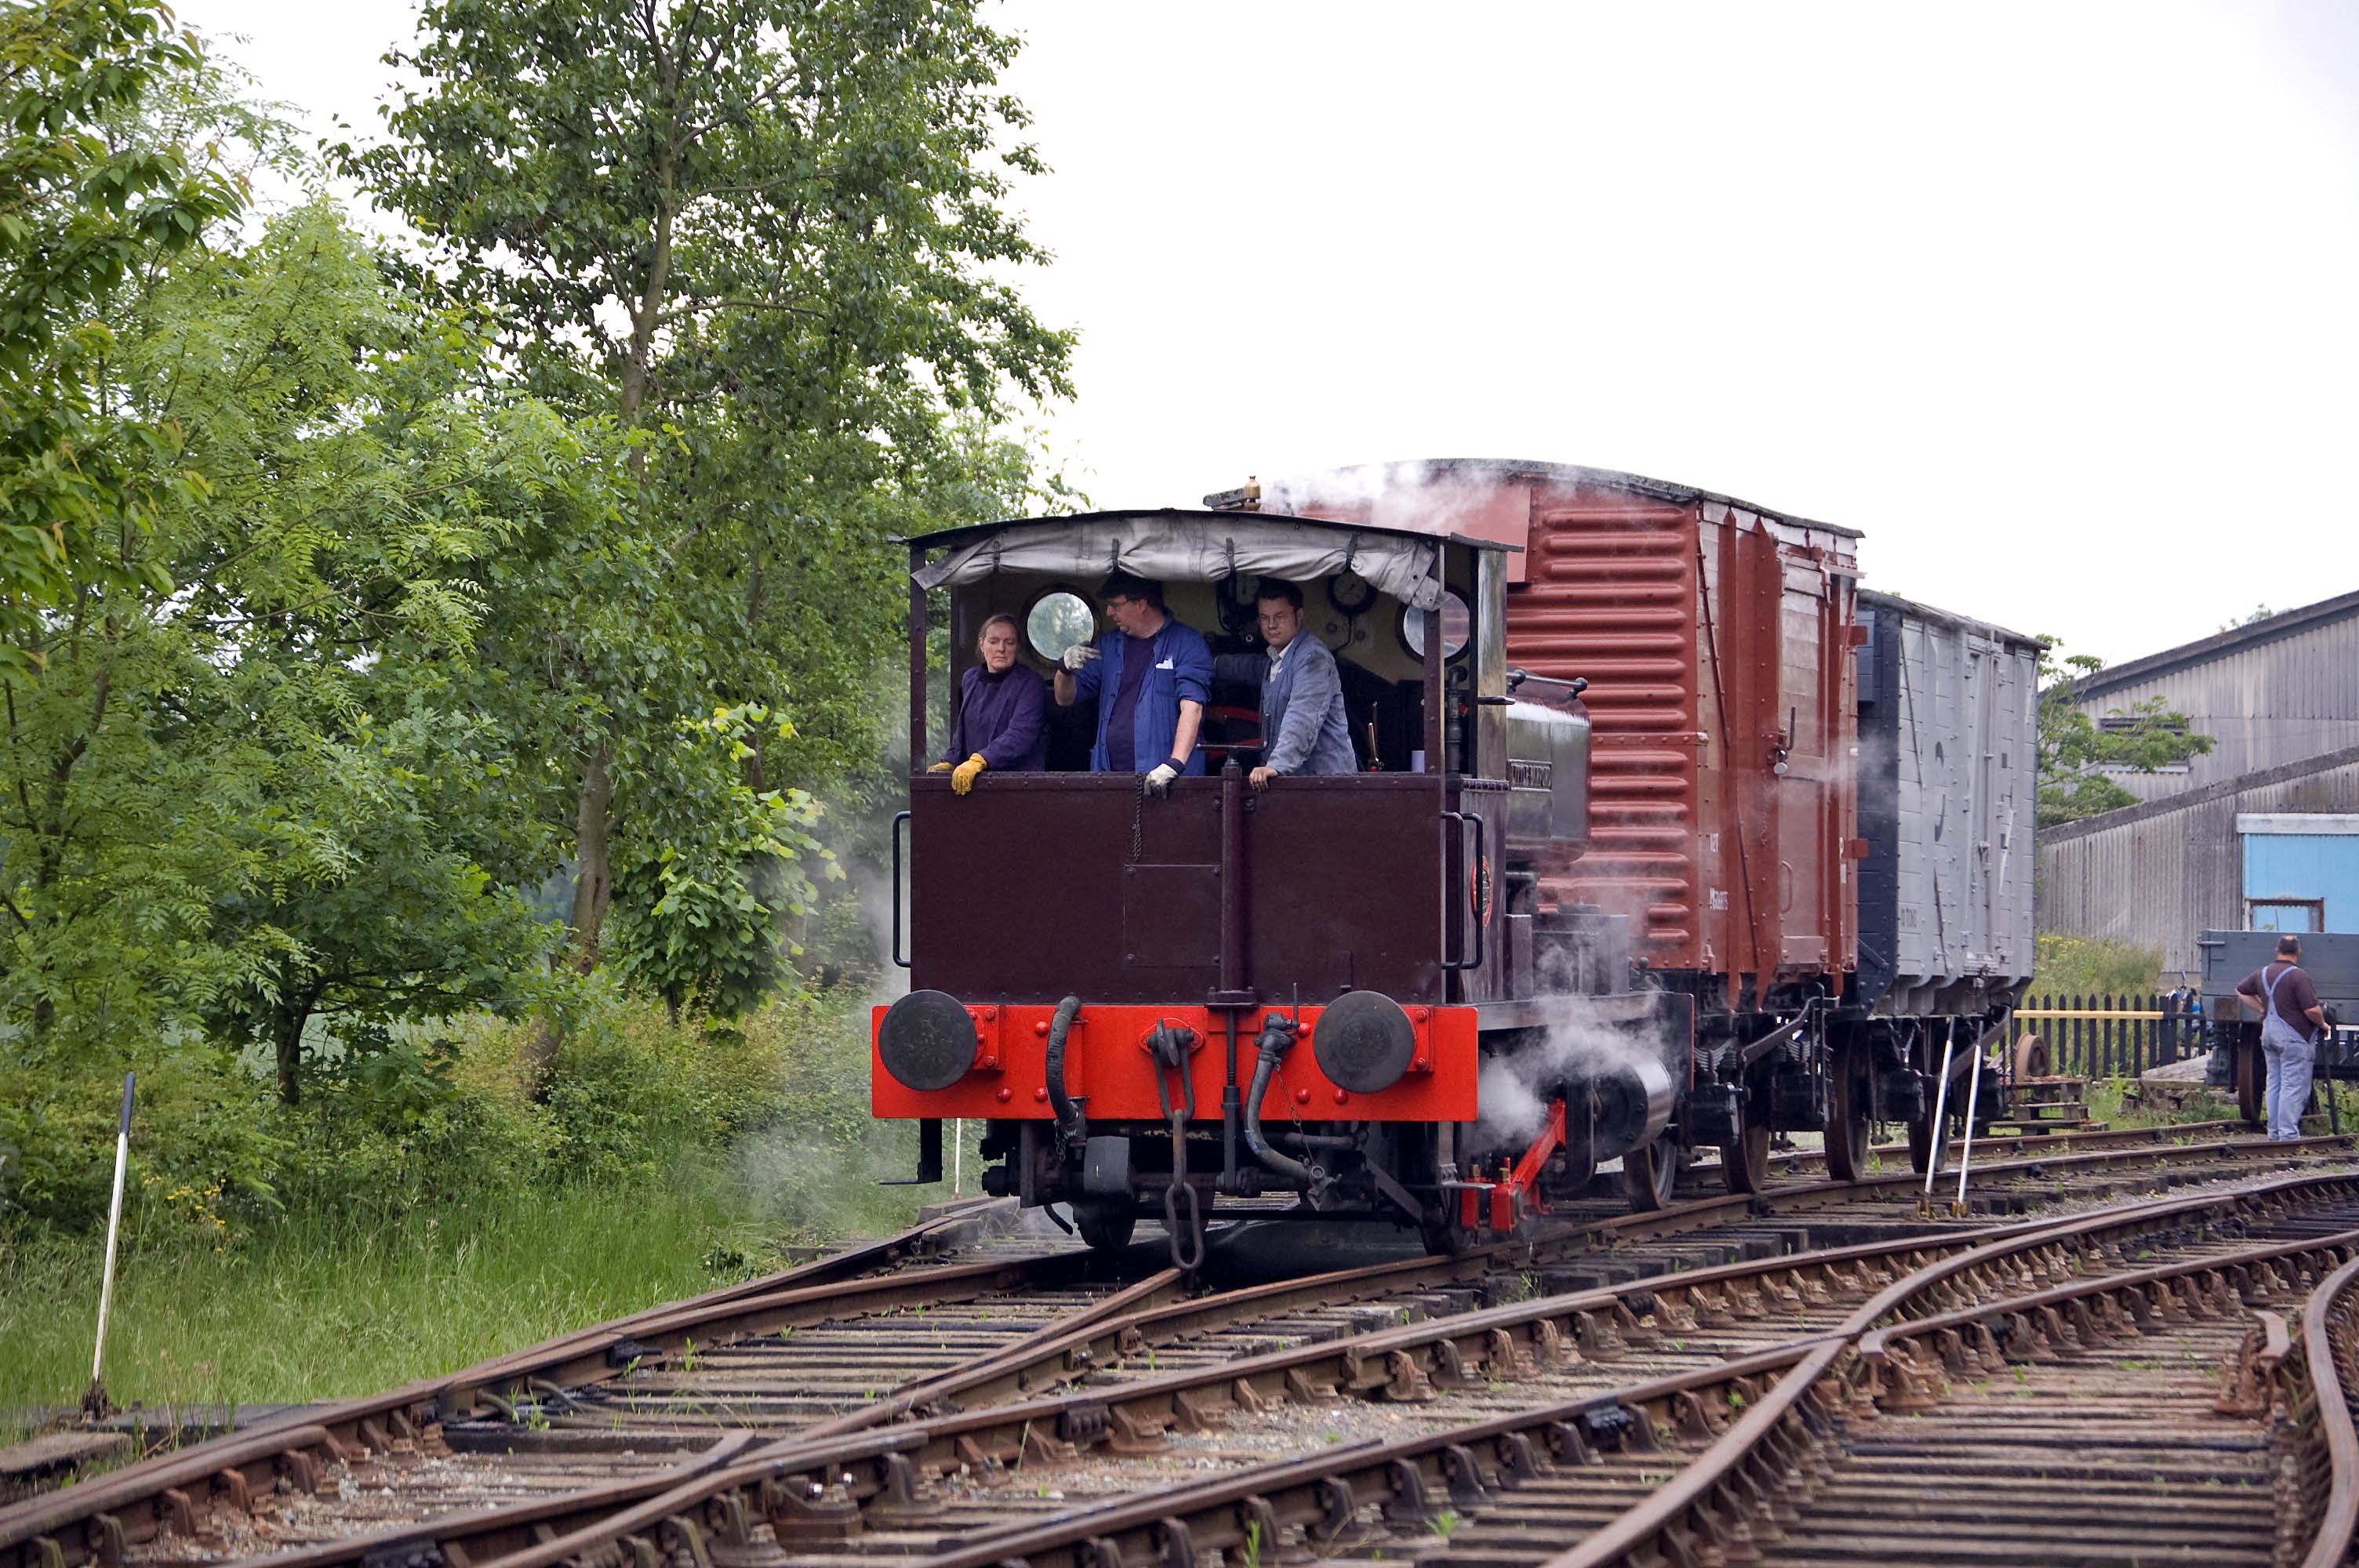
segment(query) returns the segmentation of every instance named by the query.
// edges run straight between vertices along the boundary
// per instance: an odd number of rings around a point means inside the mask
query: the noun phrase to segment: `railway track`
[[[1658,1288],[1640,1336],[1537,1377],[1505,1346],[1458,1400],[1422,1406],[1414,1433],[1376,1433],[1336,1450],[1264,1456],[1216,1478],[1083,1507],[1024,1524],[957,1496],[943,1510],[962,1539],[929,1553],[916,1530],[864,1541],[857,1555],[940,1568],[1109,1568],[1121,1563],[1256,1562],[1300,1551],[1344,1563],[1409,1560],[1436,1568],[1589,1568],[1604,1563],[2277,1562],[2290,1544],[2322,1566],[2348,1546],[2355,1448],[2327,1453],[2350,1422],[2340,1385],[2304,1369],[2353,1364],[2359,1193],[2341,1180],[2310,1185],[2312,1199],[2230,1220],[2220,1199],[2169,1199],[1897,1251],[1883,1269],[1830,1259],[1821,1279],[1832,1300],[1818,1312],[1738,1314],[1724,1281]],[[613,1537],[621,1521],[510,1556],[498,1568],[630,1563],[643,1536]],[[2291,1355],[2282,1316],[2253,1316],[2254,1303],[2299,1306],[2310,1289],[2305,1362]],[[1711,1353],[1690,1366],[1665,1365],[1664,1340],[1676,1334]],[[803,1568],[842,1557],[781,1541],[783,1563]],[[1220,1430],[1234,1448],[1256,1416],[1243,1399]]]
[[[2343,1231],[2105,1271],[2044,1287],[1987,1273],[1974,1258],[1939,1271],[1954,1298],[1907,1321],[1886,1322],[1910,1299],[1887,1292],[1845,1323],[1846,1333],[1816,1346],[1751,1411],[1629,1509],[1568,1552],[1524,1559],[1562,1568],[1688,1561],[1772,1550],[1779,1563],[1987,1562],[2288,1563],[2321,1568],[2348,1561],[2359,1507],[2359,1449],[2348,1399],[2359,1336],[2359,1234]],[[2061,1497],[2078,1499],[2070,1513],[2038,1508]],[[1927,1476],[1942,1478],[1938,1498],[1920,1496]]]
[[[790,1268],[708,1292],[690,1303],[664,1303],[439,1378],[425,1379],[377,1394],[292,1410],[186,1452],[165,1454],[70,1489],[70,1505],[41,1496],[0,1509],[0,1562],[47,1563],[53,1554],[40,1544],[48,1529],[62,1529],[78,1542],[72,1561],[101,1560],[113,1553],[121,1531],[119,1509],[143,1509],[170,1526],[219,1517],[229,1527],[255,1499],[301,1494],[352,1462],[370,1454],[431,1462],[440,1448],[438,1400],[455,1385],[501,1379],[513,1369],[561,1358],[591,1344],[613,1341],[681,1312],[918,1270],[946,1252],[980,1259],[1009,1252],[1012,1203],[963,1206],[891,1236],[861,1243]],[[561,1466],[527,1465],[518,1489],[565,1484]],[[618,1468],[661,1468],[630,1455],[617,1455]]]
[[[2048,1132],[1975,1139],[1973,1157],[2018,1157],[2043,1152],[2058,1153],[2168,1143],[2182,1140],[2204,1141],[2239,1136],[2248,1130],[2241,1120],[2224,1119],[2148,1127],[2087,1131],[2067,1129]],[[1826,1157],[1822,1148],[1802,1148],[1770,1154],[1769,1164],[1773,1174],[1823,1173]],[[1909,1157],[1906,1142],[1871,1144],[1870,1162],[1906,1169]],[[1717,1173],[1717,1165],[1697,1166],[1698,1173]]]
[[[964,1464],[972,1475],[1133,1443],[1196,1421],[1191,1403],[1234,1381],[1231,1367],[1280,1365],[1303,1388],[1381,1389],[1390,1408],[1465,1402],[1451,1369],[1486,1366],[1493,1332],[1548,1316],[1524,1299],[1589,1300],[1563,1344],[1637,1344],[1647,1275],[1729,1281],[1747,1300],[1781,1255],[1832,1246],[1863,1268],[1990,1227],[1946,1218],[1925,1228],[1895,1202],[1919,1180],[1902,1173],[1855,1185],[1797,1181],[1754,1199],[1712,1199],[1567,1227],[1565,1236],[1190,1297],[1166,1270],[1125,1285],[1095,1276],[1073,1250],[1027,1251],[1006,1238],[968,1243],[997,1253],[914,1267],[909,1241],[876,1259],[896,1271],[879,1277],[853,1274],[839,1261],[817,1282],[799,1271],[556,1341],[376,1401],[339,1436],[333,1420],[247,1435],[0,1513],[0,1564],[222,1560],[272,1552],[290,1563],[474,1564],[599,1526],[777,1454],[840,1452],[885,1477],[853,1512],[919,1509],[919,1493]],[[2126,1141],[2123,1146],[1978,1167],[1971,1193],[1991,1215],[2104,1193],[2193,1180],[2288,1156],[2256,1141],[2195,1147]],[[1663,1372],[1747,1353],[1742,1340],[1702,1322],[1660,1357]],[[777,1498],[748,1517],[766,1519],[773,1535],[818,1532],[837,1524],[810,1519],[781,1531]],[[1169,1484],[1165,1459],[1117,1485]],[[1033,1512],[1058,1512],[1078,1495],[1032,1498]],[[1360,1443],[1357,1427],[1321,1425],[1319,1437]],[[1798,1308],[1808,1327],[1826,1304],[1802,1299]]]

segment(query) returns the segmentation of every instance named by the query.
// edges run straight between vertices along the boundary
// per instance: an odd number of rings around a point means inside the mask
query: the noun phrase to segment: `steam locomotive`
[[[1709,1147],[1733,1191],[1760,1187],[1776,1134],[1823,1131],[1834,1174],[1864,1173],[1874,1123],[1905,1123],[1918,1169],[1936,1168],[1959,1121],[2003,1108],[1985,1052],[2030,973],[2035,645],[2029,638],[1858,588],[1854,533],[1684,486],[1567,464],[1457,460],[1353,470],[1206,497],[1206,508],[1008,520],[910,541],[910,797],[895,826],[895,954],[913,989],[874,1018],[873,1113],[920,1124],[920,1180],[939,1179],[944,1121],[985,1121],[986,1190],[1066,1208],[1093,1246],[1124,1246],[1142,1215],[1162,1219],[1183,1264],[1200,1257],[1204,1219],[1221,1203],[1292,1193],[1297,1216],[1391,1218],[1444,1249],[1509,1231],[1591,1189],[1609,1163],[1635,1208],[1668,1204],[1683,1162]],[[1093,628],[1083,594],[1114,568],[1164,583],[1170,611],[1228,648],[1248,648],[1254,587],[1267,577],[1301,586],[1309,625],[1335,650],[1361,773],[1245,784],[1256,753],[1250,693],[1214,692],[1208,775],[1149,797],[1134,777],[1084,772],[1085,735],[1054,736],[1049,772],[985,775],[964,798],[929,775],[928,635],[943,610],[955,660],[992,614],[1017,616],[1036,671]]]

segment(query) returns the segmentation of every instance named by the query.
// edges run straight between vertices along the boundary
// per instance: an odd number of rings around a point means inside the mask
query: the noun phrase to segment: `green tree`
[[[244,184],[185,146],[115,135],[160,79],[194,70],[201,54],[192,37],[173,31],[170,10],[152,0],[36,0],[0,10],[0,680],[22,680],[38,663],[40,617],[66,602],[81,582],[165,588],[153,561],[137,561],[136,537],[174,491],[195,482],[169,462],[182,433],[168,421],[147,420],[112,406],[103,369],[114,341],[100,307],[130,278],[195,243],[208,226],[238,212]]]
[[[84,583],[43,629],[41,669],[8,694],[0,748],[0,887],[16,939],[1,993],[38,1038],[69,1021],[73,1037],[157,1031],[176,1017],[274,1042],[281,1095],[296,1099],[303,1026],[322,1012],[372,1020],[435,1014],[507,996],[548,945],[516,890],[544,873],[554,849],[518,811],[509,738],[464,709],[464,668],[482,614],[480,573],[508,542],[551,515],[608,515],[598,451],[544,408],[477,400],[483,339],[389,287],[371,251],[329,207],[314,204],[273,222],[253,247],[192,254],[112,302],[115,344],[106,372],[138,416],[186,431],[173,460],[200,480],[163,504],[125,559],[173,590]]]
[[[0,1199],[71,1216],[103,1190],[106,1079],[135,1064],[147,1085],[148,1126],[169,1125],[165,1161],[195,1176],[266,1193],[287,1147],[253,1101],[268,1085],[294,1102],[307,1082],[307,1025],[326,1019],[342,1048],[335,1076],[387,1039],[389,1024],[529,1000],[557,935],[525,902],[560,850],[530,814],[532,766],[506,730],[471,707],[477,645],[496,595],[490,569],[520,539],[589,536],[613,515],[623,447],[609,425],[486,390],[492,345],[478,318],[419,299],[329,203],[282,213],[246,241],[226,203],[184,243],[154,245],[113,274],[44,296],[50,318],[19,332],[7,384],[11,430],[71,431],[64,449],[11,448],[0,462],[0,492],[18,504],[66,468],[114,516],[95,556],[63,551],[61,576],[13,603],[18,659],[0,688]],[[96,108],[88,137],[126,168],[193,168],[209,142],[231,157],[277,157],[286,132],[223,98],[221,77],[191,53]],[[65,236],[93,224],[81,187],[61,180],[22,195],[11,215],[28,233]]]
[[[2062,655],[2060,640],[2043,636],[2039,666],[2038,825],[2048,827],[2136,804],[2137,797],[2097,769],[2121,766],[2147,773],[2183,763],[2212,750],[2213,738],[2189,730],[2187,714],[2169,709],[2161,697],[2110,712],[2102,725],[2076,704],[2077,683],[2103,669],[2103,661],[2093,655]]]
[[[749,726],[730,750],[750,793],[725,842],[766,843],[774,791],[825,778],[869,753],[871,674],[891,647],[900,593],[886,535],[927,525],[973,422],[994,423],[1015,398],[1064,394],[1070,339],[1040,325],[1001,276],[1043,258],[1001,206],[1009,171],[1038,170],[1020,108],[995,86],[1016,42],[979,22],[971,0],[429,0],[417,52],[387,57],[424,79],[388,112],[389,142],[348,155],[350,167],[439,246],[436,273],[458,297],[495,307],[511,328],[506,351],[528,387],[563,406],[614,419],[631,440],[633,491],[614,535],[527,558],[533,634],[500,643],[519,700],[528,691],[568,779],[542,806],[571,842],[573,963],[595,965],[612,898],[641,899],[637,921],[684,909],[683,883],[622,873],[697,856],[671,835],[705,800],[679,772],[681,737],[715,708],[791,717]],[[737,995],[715,952],[688,991]]]

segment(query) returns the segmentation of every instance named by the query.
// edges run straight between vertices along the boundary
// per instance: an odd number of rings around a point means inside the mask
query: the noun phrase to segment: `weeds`
[[[523,1028],[486,1021],[458,1027],[440,1098],[412,1125],[352,1126],[350,1104],[295,1114],[292,1152],[310,1167],[280,1186],[277,1209],[182,1182],[133,1183],[107,1341],[107,1383],[118,1400],[151,1405],[304,1400],[361,1394],[461,1367],[593,1322],[780,1267],[779,1247],[902,1228],[929,1190],[874,1187],[873,1178],[906,1168],[913,1129],[880,1128],[868,1118],[866,1015],[847,998],[782,1000],[730,1031],[669,1024],[659,1007],[616,1003],[602,1017],[580,1019],[549,1104],[534,1102],[515,1069]],[[97,1236],[20,1213],[0,1221],[0,1408],[70,1407],[87,1380],[102,1243]],[[164,1155],[135,1134],[135,1176],[145,1178]]]

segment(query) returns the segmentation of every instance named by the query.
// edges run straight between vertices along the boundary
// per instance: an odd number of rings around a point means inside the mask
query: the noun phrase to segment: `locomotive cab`
[[[1627,918],[1542,897],[1543,880],[1578,860],[1587,844],[1590,723],[1578,681],[1527,676],[1506,662],[1505,544],[1457,534],[1229,511],[1159,511],[1010,521],[911,540],[909,802],[895,824],[895,955],[912,989],[874,1017],[874,1113],[921,1123],[921,1179],[938,1179],[943,1121],[984,1121],[985,1190],[1069,1211],[1093,1245],[1122,1245],[1141,1215],[1163,1220],[1182,1262],[1194,1262],[1212,1211],[1390,1218],[1444,1246],[1500,1228],[1587,1184],[1596,1164],[1661,1142],[1690,1067],[1686,1038],[1663,1012],[1682,1000],[1633,989]],[[1251,652],[1255,588],[1265,579],[1295,582],[1305,595],[1306,628],[1335,651],[1359,772],[1246,785],[1262,741],[1251,689],[1215,689],[1203,734],[1209,771],[1153,796],[1135,775],[1087,772],[1088,708],[1054,710],[1046,772],[987,772],[964,796],[927,769],[948,730],[948,700],[984,620],[1012,614],[1025,632],[1022,665],[1044,680],[1065,647],[1096,630],[1087,595],[1114,568],[1163,584],[1169,612],[1205,634],[1216,653]],[[928,667],[946,632],[950,680]]]

